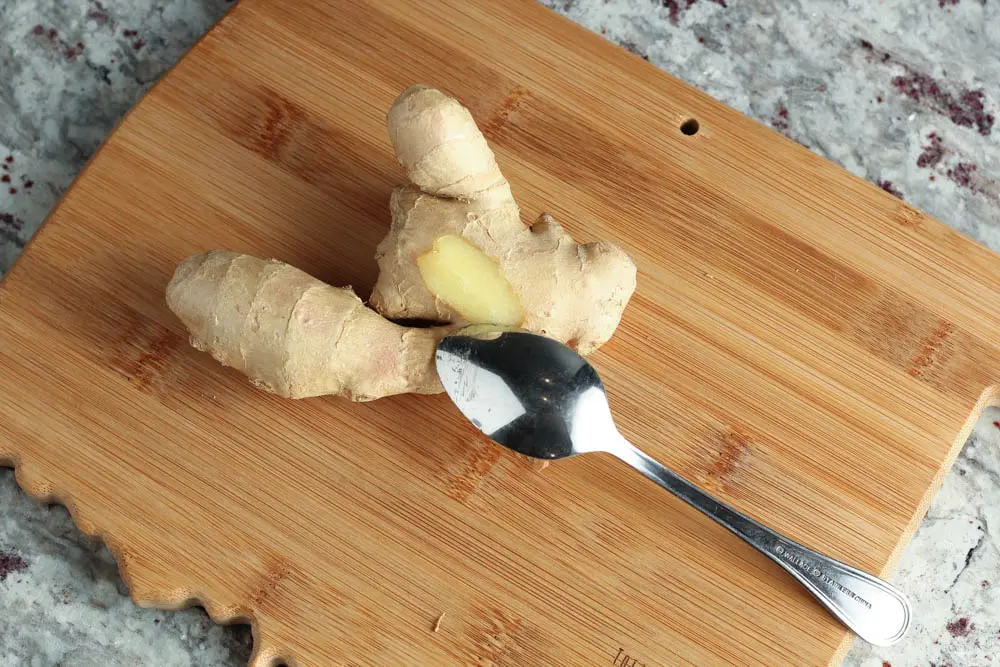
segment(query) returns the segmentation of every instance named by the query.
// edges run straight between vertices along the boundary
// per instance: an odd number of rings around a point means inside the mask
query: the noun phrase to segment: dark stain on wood
[[[740,472],[749,466],[752,444],[752,437],[748,429],[740,425],[733,425],[718,433],[714,443],[714,449],[709,453],[707,468],[704,473],[706,485],[719,489],[730,491],[736,482]]]
[[[263,119],[263,126],[258,134],[252,138],[253,146],[257,153],[269,159],[279,161],[292,133],[296,131],[305,118],[305,112],[299,107],[276,95],[270,95],[262,99],[267,111]]]
[[[286,579],[292,569],[289,562],[279,557],[273,557],[257,582],[246,603],[252,609],[257,610],[261,609],[267,600],[272,597],[282,581]]]
[[[129,309],[124,312],[123,334],[114,347],[110,360],[112,367],[139,390],[145,393],[157,393],[164,387],[169,367],[169,359],[182,341],[181,337],[172,331],[142,316],[135,311]]]
[[[447,482],[447,492],[449,497],[460,502],[465,502],[471,494],[477,490],[483,480],[500,460],[502,455],[502,450],[500,446],[488,440],[484,437],[476,440],[470,447],[465,459],[460,469],[457,473],[450,476]]]
[[[517,111],[531,99],[530,91],[520,86],[510,91],[505,97],[500,106],[488,120],[481,124],[481,132],[488,141],[494,141],[507,123],[511,115]]]
[[[467,633],[472,645],[473,655],[471,664],[486,667],[510,667],[528,664],[534,664],[528,654],[535,645],[535,634],[527,628],[522,619],[504,611],[494,609],[483,615]]]
[[[919,350],[912,358],[907,370],[911,376],[920,378],[931,368],[947,356],[948,351],[947,342],[954,330],[947,321],[941,320],[930,335],[925,340]]]

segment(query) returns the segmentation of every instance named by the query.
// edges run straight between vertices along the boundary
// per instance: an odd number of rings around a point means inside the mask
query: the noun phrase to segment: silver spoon
[[[810,549],[775,532],[710,496],[628,443],[614,424],[601,379],[592,366],[572,349],[552,339],[525,331],[487,325],[474,325],[444,338],[437,349],[436,366],[446,391],[458,408],[475,426],[498,443],[527,456],[551,460],[592,452],[610,453],[639,470],[642,474],[724,526],[791,574],[835,616],[862,639],[879,646],[891,645],[903,637],[910,625],[911,609],[906,597],[887,582]]]

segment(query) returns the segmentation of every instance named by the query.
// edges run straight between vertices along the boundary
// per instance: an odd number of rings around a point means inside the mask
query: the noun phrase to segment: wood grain
[[[402,178],[384,134],[384,113],[399,90],[416,81],[439,87],[466,101],[487,133],[529,220],[545,209],[581,240],[608,238],[625,246],[640,267],[639,287],[616,338],[592,358],[605,380],[623,432],[650,454],[749,514],[807,544],[876,574],[890,569],[968,433],[973,415],[993,401],[1000,362],[1000,258],[901,202],[535,4],[459,0],[393,1],[243,0],[135,109],[103,147],[0,287],[0,458],[16,466],[20,484],[33,496],[67,503],[80,527],[107,540],[138,603],[171,608],[201,602],[217,621],[252,620],[256,647],[252,664],[609,665],[626,653],[637,665],[822,664],[836,660],[851,638],[780,570],[706,519],[607,457],[583,457],[541,470],[479,438],[443,397],[398,397],[361,405],[331,398],[289,402],[265,394],[185,344],[185,331],[164,305],[163,290],[176,263],[193,252],[222,247],[277,258],[366,295],[375,279],[374,246],[387,230],[389,189]],[[678,130],[691,117],[701,126],[691,137]]]

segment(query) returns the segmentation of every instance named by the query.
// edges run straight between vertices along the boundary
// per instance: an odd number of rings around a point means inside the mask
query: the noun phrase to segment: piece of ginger
[[[192,345],[246,374],[259,387],[289,398],[334,394],[361,401],[407,392],[437,393],[443,390],[434,367],[436,345],[449,328],[408,328],[385,318],[412,318],[460,324],[470,322],[520,326],[569,343],[585,355],[609,340],[635,287],[636,268],[621,248],[606,242],[577,244],[552,218],[542,215],[531,227],[522,224],[518,207],[491,151],[468,110],[451,97],[421,85],[404,90],[388,112],[388,131],[398,159],[412,184],[395,189],[389,202],[393,224],[375,252],[380,274],[370,302],[382,315],[366,307],[350,288],[331,287],[284,263],[225,251],[211,251],[192,256],[179,265],[167,289],[167,303],[190,331]]]
[[[388,132],[398,159],[413,184],[396,188],[390,202],[392,225],[375,254],[381,272],[369,302],[384,316],[394,319],[419,319],[458,323],[510,323],[490,319],[508,317],[520,326],[566,342],[583,354],[591,353],[610,338],[636,285],[636,268],[623,249],[606,242],[579,244],[550,217],[543,214],[530,228],[521,222],[519,209],[487,143],[469,113],[460,103],[436,90],[420,85],[410,87],[398,97],[387,115]],[[459,237],[497,263],[498,275],[491,279],[482,262],[467,263],[473,253],[459,252],[440,255],[442,239]],[[487,314],[508,285],[521,310],[519,318],[498,303],[496,316]],[[484,289],[480,298],[445,278],[458,276],[475,269],[473,280]],[[430,275],[425,270],[430,252],[438,254]]]
[[[342,395],[358,402],[401,393],[437,393],[443,391],[433,363],[436,346],[446,330],[439,328],[411,328],[392,323],[365,306],[350,288],[332,287],[287,264],[228,251],[210,251],[189,257],[178,266],[167,290],[167,304],[191,332],[191,345],[200,350],[207,351],[217,360],[246,374],[256,386],[290,399],[330,394]]]

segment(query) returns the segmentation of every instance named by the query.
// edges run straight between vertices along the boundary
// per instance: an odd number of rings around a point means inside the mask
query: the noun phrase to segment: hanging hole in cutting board
[[[696,134],[699,130],[699,122],[695,119],[691,118],[683,122],[680,126],[680,131],[685,135],[691,136]]]

